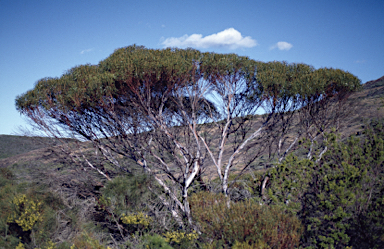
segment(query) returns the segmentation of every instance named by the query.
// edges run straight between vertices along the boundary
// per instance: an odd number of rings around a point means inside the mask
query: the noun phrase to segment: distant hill
[[[376,80],[367,82],[363,86],[366,93],[366,97],[369,98],[383,98],[384,96],[384,76]]]
[[[29,137],[25,136],[5,135],[0,135],[0,159],[1,159],[29,152],[33,150],[54,146],[58,144],[58,142],[50,138],[44,137]]]
[[[364,86],[364,89],[371,89],[379,87],[384,87],[384,76],[380,78],[379,79],[366,82],[363,86]]]
[[[379,79],[367,82],[363,86],[363,90],[359,92],[355,93],[350,97],[350,101],[354,102],[357,109],[355,115],[356,115],[362,118],[369,119],[377,117],[384,117],[384,107],[380,108],[383,104],[384,98],[384,76]]]

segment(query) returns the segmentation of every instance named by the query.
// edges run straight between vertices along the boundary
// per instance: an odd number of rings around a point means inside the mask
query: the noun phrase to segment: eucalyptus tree
[[[200,109],[196,110],[197,105],[204,105],[199,97],[207,90],[196,84],[203,77],[198,72],[197,62],[202,54],[193,49],[182,50],[176,49],[152,50],[137,46],[131,46],[117,50],[109,57],[97,65],[85,65],[72,68],[59,78],[45,78],[39,81],[34,89],[17,98],[16,103],[18,109],[32,119],[42,129],[51,135],[61,137],[64,131],[72,132],[81,139],[92,142],[98,151],[113,165],[128,172],[132,169],[122,166],[120,157],[128,158],[145,169],[163,188],[165,195],[158,195],[181,225],[183,214],[191,221],[187,193],[188,188],[199,172],[204,154],[198,146],[194,146],[192,139],[200,118],[205,115],[196,116]],[[77,158],[85,160],[88,165],[96,169],[103,175],[109,177],[93,164],[82,154]],[[188,101],[195,104],[192,108],[179,109]],[[179,199],[179,189],[182,193],[183,203]],[[195,95],[185,96],[192,91]],[[189,122],[190,126],[186,126],[184,122]],[[70,153],[75,156],[79,153]]]
[[[236,171],[242,174],[264,152],[265,144],[278,150],[278,155],[284,156],[283,149],[288,150],[296,141],[287,139],[295,112],[303,110],[301,124],[307,124],[307,130],[320,123],[314,118],[322,114],[328,100],[343,99],[350,92],[356,89],[359,82],[355,77],[345,72],[328,69],[316,70],[306,64],[290,64],[277,62],[263,63],[233,54],[202,53],[193,49],[166,49],[156,50],[134,45],[119,49],[97,65],[82,65],[69,70],[59,78],[46,78],[39,80],[33,89],[17,97],[16,102],[17,109],[31,119],[40,129],[58,138],[65,136],[67,132],[82,140],[90,141],[100,154],[116,168],[132,173],[134,165],[141,167],[164,189],[158,196],[181,226],[184,217],[192,224],[187,192],[194,181],[200,180],[203,173],[213,168],[217,173],[224,194],[229,195],[229,173]],[[76,161],[81,161],[109,179],[103,169],[87,158],[86,153],[79,147],[69,153]],[[132,165],[125,165],[122,159],[129,159]],[[312,123],[304,123],[308,118]]]

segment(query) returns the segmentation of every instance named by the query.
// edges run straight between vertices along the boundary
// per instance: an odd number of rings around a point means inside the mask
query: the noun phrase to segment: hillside
[[[1,159],[30,152],[31,151],[43,148],[55,146],[59,143],[53,139],[45,137],[30,137],[26,136],[4,135],[0,135],[0,159]]]
[[[384,117],[384,76],[379,79],[367,82],[363,85],[363,89],[359,92],[355,93],[350,96],[349,100],[352,104],[353,110],[347,120],[344,124],[345,128],[340,131],[345,138],[361,130],[365,123],[370,120],[375,118]]]
[[[365,90],[372,89],[383,87],[384,87],[384,76],[380,78],[375,80],[369,81],[367,82],[363,85]],[[383,96],[384,93],[382,88],[381,88],[381,92],[379,89],[376,89],[377,94]]]

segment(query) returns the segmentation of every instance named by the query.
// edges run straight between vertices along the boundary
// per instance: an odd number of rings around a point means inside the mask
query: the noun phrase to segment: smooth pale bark
[[[259,136],[266,124],[265,122],[261,127],[249,136],[236,150],[230,157],[227,164],[225,168],[222,185],[223,191],[226,197],[227,195],[228,197],[228,180],[230,169],[233,165],[233,162],[240,151],[244,148],[247,143],[256,137]]]

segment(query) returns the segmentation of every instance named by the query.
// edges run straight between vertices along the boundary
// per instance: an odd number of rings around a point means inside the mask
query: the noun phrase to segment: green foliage
[[[174,248],[172,246],[168,244],[165,238],[161,236],[156,234],[157,235],[149,235],[144,237],[144,248],[147,249],[157,249],[159,248],[170,249]]]
[[[134,176],[130,175],[123,176],[119,176],[110,181],[108,181],[102,190],[99,199],[99,207],[106,211],[102,215],[110,216],[109,218],[118,222],[123,225],[127,234],[133,234],[136,232],[144,233],[150,231],[159,231],[163,230],[162,226],[155,217],[147,215],[150,213],[160,213],[159,210],[162,206],[158,204],[158,197],[153,193],[159,189],[150,179],[150,177],[146,174],[143,174]],[[170,219],[165,213],[166,219]],[[149,189],[150,186],[151,192]]]
[[[241,243],[245,242],[251,245],[266,245],[272,248],[293,248],[298,245],[301,233],[301,227],[300,223],[296,217],[285,213],[282,209],[277,206],[262,206],[256,202],[246,201],[231,203],[230,208],[227,207],[227,199],[222,195],[217,195],[205,192],[202,192],[191,196],[191,208],[194,219],[197,221],[206,240],[213,240],[218,241],[217,247],[223,246],[226,248],[235,245],[236,242]]]
[[[269,201],[275,205],[281,205],[294,214],[297,214],[301,209],[301,203],[308,189],[314,170],[314,162],[310,160],[306,159],[299,159],[293,155],[289,155],[278,167],[273,168],[270,172],[270,186],[268,189],[268,195],[270,199]]]
[[[35,246],[37,245],[43,248],[50,248],[49,240],[56,227],[56,214],[53,208],[57,208],[61,205],[60,200],[50,193],[40,192],[39,188],[32,185],[24,184],[18,184],[13,177],[13,173],[7,169],[3,168],[0,171],[0,214],[0,247],[8,248],[12,248],[24,246],[30,248],[32,241]]]
[[[353,205],[357,202],[356,194],[361,191],[360,187],[361,177],[364,177],[364,172],[359,168],[343,162],[341,165],[329,164],[323,164],[321,168],[317,171],[315,176],[303,200],[303,207],[301,215],[303,218],[303,222],[307,225],[306,230],[305,237],[308,238],[310,243],[314,242],[323,248],[343,246],[348,244],[349,238],[346,232],[349,226],[348,222],[353,216]]]
[[[24,96],[19,96],[16,102],[17,108],[21,111],[31,107],[42,107],[48,110],[54,105],[65,111],[74,110],[85,115],[84,110],[94,111],[102,103],[97,101],[107,96],[113,96],[117,99],[121,99],[122,95],[127,99],[131,97],[135,92],[135,88],[140,86],[149,88],[155,92],[161,92],[168,91],[167,86],[172,81],[178,84],[188,84],[192,76],[191,73],[195,67],[194,62],[200,57],[201,53],[192,49],[183,50],[179,49],[166,49],[160,50],[148,49],[142,46],[134,46],[118,49],[106,59],[97,65],[84,65],[73,68],[69,70],[60,78],[45,78],[40,80],[33,91],[29,91]],[[142,84],[147,81],[148,85]]]
[[[131,175],[119,176],[115,178],[111,181],[108,181],[105,186],[102,190],[102,195],[100,198],[100,203],[112,211],[120,217],[121,216],[131,212],[144,212],[149,210],[148,203],[151,199],[156,199],[156,196],[148,189],[149,185],[152,189],[156,189],[156,187],[153,183],[150,178],[151,177],[144,173],[139,175],[133,176]]]
[[[290,111],[286,106],[292,106],[294,110],[297,106],[301,107],[307,104],[322,100],[331,98],[335,96],[342,98],[349,93],[361,89],[361,82],[353,75],[339,69],[323,68],[315,70],[312,66],[300,63],[296,64],[295,63],[289,64],[285,62],[275,62],[261,63],[257,63],[257,80],[256,85],[252,85],[250,97],[261,96],[271,102],[271,108],[279,108],[279,111]],[[298,105],[297,104],[303,101],[305,102]],[[289,105],[287,101],[291,102]]]
[[[11,204],[14,194],[18,190],[15,181],[14,181],[12,172],[5,168],[0,168],[0,237],[0,247],[7,248],[15,248],[19,243],[19,237],[10,235],[9,226],[7,220],[12,211]]]
[[[98,239],[94,238],[94,235],[85,231],[84,230],[81,234],[74,239],[74,242],[70,249],[110,249],[110,247],[105,247],[104,245],[100,244],[100,242]]]
[[[272,101],[274,108],[283,108],[277,111],[283,111],[284,105],[289,100],[294,102],[302,100],[310,101],[330,97],[337,95],[342,96],[360,88],[360,81],[350,73],[337,69],[324,68],[316,70],[311,66],[304,64],[289,64],[285,62],[274,62],[264,63],[252,60],[247,57],[230,54],[202,53],[193,49],[148,49],[142,46],[134,45],[119,49],[97,65],[83,65],[75,67],[69,70],[59,78],[44,78],[38,81],[34,89],[16,98],[16,107],[20,112],[35,118],[44,113],[58,121],[87,139],[95,135],[91,133],[84,127],[85,123],[89,125],[96,125],[94,129],[101,129],[96,124],[103,118],[108,118],[108,111],[111,105],[120,106],[114,109],[123,120],[131,118],[137,122],[142,122],[147,114],[134,103],[144,102],[154,110],[161,106],[172,111],[162,113],[174,113],[178,111],[174,106],[173,92],[182,89],[187,90],[190,86],[195,85],[203,78],[210,81],[215,87],[216,91],[224,96],[226,90],[222,82],[227,81],[235,82],[241,78],[246,79],[249,89],[243,89],[243,93],[238,93],[240,97],[256,100],[264,99]],[[204,100],[201,108],[213,108],[214,104]],[[142,93],[151,93],[151,99]],[[194,96],[184,96],[188,99]],[[184,100],[183,105],[189,102]],[[62,115],[56,115],[59,111]]]
[[[270,171],[271,181],[268,193],[270,202],[281,206],[298,215],[302,221],[305,229],[302,240],[302,245],[311,248],[343,248],[348,245],[355,246],[359,244],[359,248],[379,248],[383,243],[383,236],[384,232],[382,208],[383,198],[384,159],[383,126],[381,122],[374,122],[365,130],[363,141],[352,136],[344,143],[338,142],[335,135],[328,135],[328,150],[319,164],[313,160],[299,159],[293,156],[287,157],[285,161]]]

